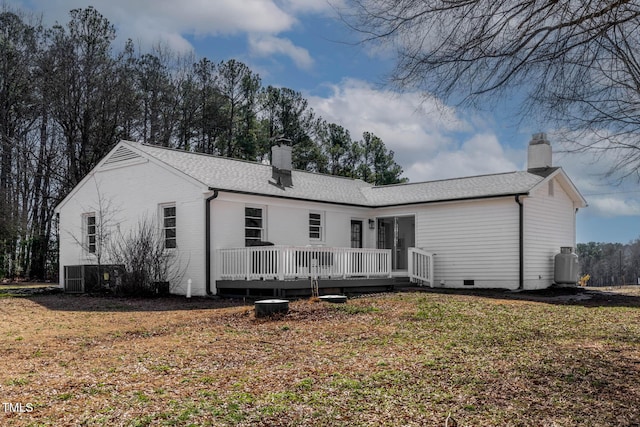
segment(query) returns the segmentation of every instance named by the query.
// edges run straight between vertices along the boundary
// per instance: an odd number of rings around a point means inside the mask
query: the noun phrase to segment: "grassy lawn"
[[[141,300],[59,295],[0,298],[0,375],[1,425],[121,425],[128,426],[219,425],[444,426],[449,415],[461,426],[623,426],[640,424],[640,294],[616,295],[594,291],[588,301],[490,292],[473,295],[454,292],[396,293],[352,299],[345,305],[306,301],[291,302],[290,313],[277,319],[255,319],[250,305],[225,301],[176,299]],[[22,404],[30,412],[7,412],[5,403]]]

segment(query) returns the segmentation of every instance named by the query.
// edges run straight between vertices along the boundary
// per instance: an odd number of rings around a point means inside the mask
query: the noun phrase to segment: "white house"
[[[389,285],[394,277],[408,277],[431,286],[457,288],[544,289],[554,284],[554,256],[563,247],[575,247],[576,213],[587,204],[562,168],[552,166],[552,149],[544,134],[536,134],[529,145],[528,170],[427,182],[377,186],[359,180],[291,170],[291,147],[273,147],[272,166],[124,141],[120,141],[56,208],[59,218],[60,256],[60,283],[65,285],[65,267],[96,263],[91,243],[101,199],[118,208],[117,221],[110,221],[121,231],[132,228],[143,215],[159,218],[167,251],[175,251],[186,271],[180,283],[172,283],[172,292],[183,293],[190,278],[194,295],[243,292],[259,294],[290,295],[302,288],[309,290],[309,277],[319,277],[321,288],[365,287],[375,285]]]

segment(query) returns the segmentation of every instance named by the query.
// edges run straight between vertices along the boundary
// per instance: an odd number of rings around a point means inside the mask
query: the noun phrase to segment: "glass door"
[[[351,230],[350,234],[351,248],[363,248],[363,222],[360,220],[351,220]],[[351,268],[353,273],[356,274],[363,273],[364,269],[364,256],[362,252],[353,252],[351,255]]]
[[[398,271],[407,270],[408,266],[408,247],[415,247],[415,217],[413,216],[405,216],[378,218],[377,221],[378,226],[377,243],[377,247],[381,249],[392,249],[392,271]]]
[[[360,220],[351,220],[351,248],[363,248],[363,222]]]

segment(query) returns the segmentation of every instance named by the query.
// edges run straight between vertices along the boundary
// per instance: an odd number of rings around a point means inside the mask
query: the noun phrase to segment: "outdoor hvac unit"
[[[98,265],[74,265],[64,267],[64,291],[67,293],[85,293],[99,290],[102,276],[102,283],[105,288],[111,288],[115,286],[116,278],[124,273],[124,267],[120,265],[103,265],[99,267]]]
[[[561,285],[575,285],[578,280],[579,269],[578,256],[573,251],[573,247],[561,247],[561,252],[554,257],[554,283]]]

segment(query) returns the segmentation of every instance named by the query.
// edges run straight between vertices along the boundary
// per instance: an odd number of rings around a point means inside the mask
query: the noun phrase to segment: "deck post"
[[[342,260],[343,258],[342,267],[342,278],[346,280],[348,267],[350,260],[352,263],[353,259],[353,258],[347,250],[343,250],[342,253]]]
[[[251,260],[250,251],[248,247],[244,249],[245,257],[245,280],[251,280],[250,274],[251,272]]]
[[[431,254],[429,258],[429,270],[430,286],[432,289],[435,285],[434,268],[434,258],[435,254]]]
[[[285,275],[284,266],[284,255],[285,248],[283,247],[279,247],[276,253],[278,257],[277,266],[278,264],[278,279],[280,280],[284,280]]]
[[[413,248],[408,248],[408,272],[409,280],[412,284],[413,283],[415,282],[414,261],[414,257],[415,257],[414,253]]]

